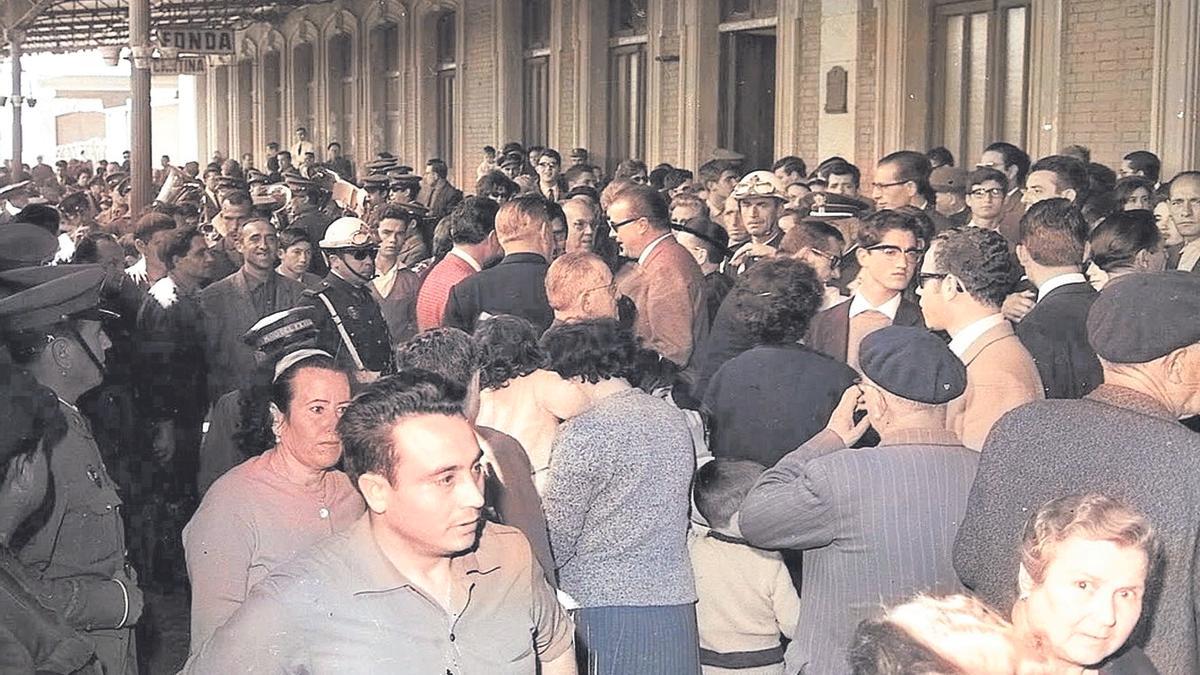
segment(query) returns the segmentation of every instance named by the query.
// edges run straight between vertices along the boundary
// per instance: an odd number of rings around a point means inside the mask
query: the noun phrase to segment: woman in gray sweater
[[[549,473],[543,501],[561,588],[582,606],[576,614],[576,639],[582,672],[597,674],[691,675],[699,673],[694,581],[686,546],[690,480],[695,466],[692,440],[684,415],[670,404],[631,386],[626,376],[638,350],[634,338],[612,321],[590,321],[554,327],[543,336],[542,343],[551,360],[550,368],[575,385],[590,402],[581,413],[563,423],[552,446]]]

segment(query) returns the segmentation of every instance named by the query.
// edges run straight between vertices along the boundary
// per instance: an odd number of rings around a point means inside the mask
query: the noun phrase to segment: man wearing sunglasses
[[[338,362],[353,369],[359,382],[368,382],[392,371],[392,344],[387,325],[378,303],[368,287],[375,275],[375,258],[379,249],[378,242],[366,224],[358,218],[342,217],[331,223],[319,245],[328,263],[330,271],[318,288],[306,291],[299,305],[315,307],[322,319],[317,340],[318,347],[332,354]]]

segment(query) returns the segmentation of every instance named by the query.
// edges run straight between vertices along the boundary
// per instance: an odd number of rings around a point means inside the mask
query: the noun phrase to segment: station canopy
[[[12,22],[4,27],[9,30],[24,30],[22,48],[25,53],[82,51],[108,46],[129,45],[128,0],[0,0],[0,5],[12,2],[7,18],[0,10],[0,22]],[[212,29],[243,29],[258,21],[277,23],[296,7],[324,3],[330,0],[149,0],[151,31],[164,26],[182,26]],[[4,52],[8,51],[9,40],[6,33],[0,39]]]

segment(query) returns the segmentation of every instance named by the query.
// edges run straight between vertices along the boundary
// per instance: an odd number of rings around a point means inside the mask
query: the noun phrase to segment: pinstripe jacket
[[[954,434],[943,429],[915,429],[886,433],[878,447],[847,450],[838,435],[825,429],[763,474],[741,506],[739,521],[743,536],[756,547],[804,549],[800,619],[786,655],[787,672],[826,675],[850,674],[845,652],[860,621],[878,615],[884,606],[908,599],[917,592],[946,593],[962,592],[952,564],[952,548],[978,462],[978,454],[963,447]]]

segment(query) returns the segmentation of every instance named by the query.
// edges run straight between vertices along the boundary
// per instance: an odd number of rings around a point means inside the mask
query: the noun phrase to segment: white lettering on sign
[[[158,29],[159,46],[165,48],[172,48],[185,52],[204,54],[235,54],[235,48],[234,30],[222,29],[208,29],[185,27],[166,27]]]

